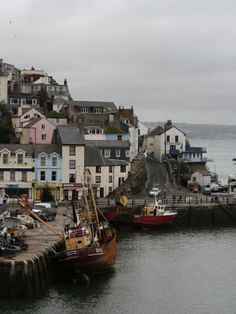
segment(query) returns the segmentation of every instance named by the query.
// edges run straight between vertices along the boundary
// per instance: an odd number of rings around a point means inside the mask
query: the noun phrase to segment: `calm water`
[[[85,313],[125,313],[198,314],[223,314],[236,313],[236,228],[235,229],[199,230],[198,232],[189,230],[174,232],[136,232],[129,230],[119,232],[118,251],[117,261],[114,267],[114,271],[108,275],[95,279],[87,288],[71,282],[54,284],[47,295],[40,299],[9,302],[1,300],[0,313]],[[191,145],[207,147],[208,152],[207,157],[215,160],[207,164],[211,170],[218,172],[220,180],[227,181],[227,175],[236,173],[236,167],[231,160],[236,156],[236,144],[231,140],[191,140]]]
[[[236,229],[222,229],[220,230],[202,230],[198,232],[189,231],[181,232],[143,232],[123,231],[119,233],[118,256],[113,272],[109,276],[101,277],[93,282],[87,287],[81,287],[74,283],[58,284],[51,288],[48,294],[44,298],[28,301],[15,301],[10,303],[1,301],[1,313],[163,313],[173,313],[177,314],[184,313],[205,313],[224,314],[236,312]]]
[[[236,163],[231,160],[236,157],[236,140],[234,139],[191,139],[190,142],[192,146],[199,146],[207,148],[207,152],[206,157],[213,160],[212,162],[208,162],[207,165],[210,171],[218,173],[219,179],[223,184],[227,184],[228,175],[236,174]]]

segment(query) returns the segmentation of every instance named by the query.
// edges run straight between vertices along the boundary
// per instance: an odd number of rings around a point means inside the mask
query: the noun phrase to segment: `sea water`
[[[193,138],[195,139],[190,139],[191,146],[196,146],[205,147],[207,150],[207,154],[203,154],[210,160],[207,164],[209,171],[214,172],[218,174],[218,178],[221,182],[224,185],[228,183],[228,175],[236,175],[236,163],[231,159],[236,158],[236,139],[197,139]]]

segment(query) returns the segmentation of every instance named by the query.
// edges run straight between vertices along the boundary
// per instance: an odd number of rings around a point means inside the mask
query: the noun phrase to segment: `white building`
[[[56,140],[58,144],[62,144],[62,180],[64,192],[64,199],[71,200],[73,191],[78,192],[78,197],[81,197],[82,193],[82,188],[84,185],[84,171],[85,167],[84,162],[85,149],[84,136],[80,132],[78,128],[68,127],[58,127],[58,131]]]
[[[128,162],[124,160],[110,159],[103,157],[98,147],[96,146],[85,146],[85,167],[90,170],[93,181],[93,185],[97,190],[97,196],[102,198],[106,196],[118,187],[128,178],[128,174],[130,169]]]
[[[0,70],[0,102],[2,102],[6,104],[7,104],[8,98],[8,75],[7,71],[3,69],[1,71],[1,67]]]
[[[169,122],[169,124],[167,123],[163,129],[160,125],[146,135],[144,141],[144,145],[143,149],[146,150],[148,154],[152,154],[157,160],[162,161],[162,157],[165,155],[177,156],[185,150],[186,142],[186,138],[184,133]]]
[[[211,177],[210,173],[209,173],[205,171],[201,172],[199,171],[194,172],[191,176],[191,182],[199,184],[202,188],[203,187],[211,184]]]

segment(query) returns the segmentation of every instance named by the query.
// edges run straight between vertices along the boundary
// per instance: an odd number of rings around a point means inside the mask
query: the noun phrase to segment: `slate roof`
[[[20,149],[26,152],[26,155],[30,156],[31,155],[35,155],[35,156],[43,152],[47,153],[45,154],[50,154],[54,152],[55,152],[60,155],[61,155],[61,149],[60,145],[54,144],[37,144],[35,145],[31,144],[0,144],[0,151],[4,150],[2,149],[6,149],[8,150],[12,153],[14,153]]]
[[[149,136],[161,135],[172,128],[175,128],[176,129],[185,135],[185,133],[176,127],[172,125],[173,126],[170,126],[165,129],[163,127],[159,126],[158,126],[152,130],[146,135]]]
[[[102,155],[100,151],[99,147],[95,146],[86,146],[85,149],[85,166],[100,166],[125,165],[129,165],[127,164],[129,163],[124,160],[109,159],[103,156]]]
[[[36,145],[30,144],[0,144],[0,151],[3,151],[1,150],[6,149],[13,153],[14,153],[18,150],[21,149],[25,151],[27,155],[32,155],[34,152],[34,146]]]
[[[58,126],[58,134],[63,145],[85,145],[84,135],[82,134],[78,128],[72,127]]]
[[[37,155],[42,153],[43,152],[47,154],[51,154],[55,152],[56,153],[60,155],[60,157],[62,153],[61,148],[61,146],[56,144],[36,144],[38,145],[34,145],[34,149],[35,155],[36,157]]]
[[[129,141],[127,140],[86,140],[86,145],[102,147],[112,147],[117,148],[115,147],[125,148],[129,148]]]
[[[24,128],[30,128],[42,119],[44,118],[41,117],[39,118],[32,118],[28,124],[24,126],[26,127]]]
[[[206,149],[202,147],[191,147],[190,145],[190,147],[186,145],[185,153],[206,153]]]
[[[104,113],[116,112],[118,110],[116,106],[113,102],[95,101],[74,101],[74,111],[76,111],[78,112],[80,108],[87,107],[99,107],[104,109]]]

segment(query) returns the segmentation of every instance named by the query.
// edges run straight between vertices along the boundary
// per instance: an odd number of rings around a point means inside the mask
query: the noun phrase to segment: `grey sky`
[[[133,106],[140,120],[153,121],[171,119],[176,122],[211,123],[235,124],[236,84],[236,0],[88,0],[41,0],[40,2],[31,0],[0,0],[0,48],[0,58],[21,68],[28,68],[32,66],[38,69],[42,69],[53,75],[61,84],[66,76],[72,96],[76,100],[95,100],[114,101],[116,105]]]

